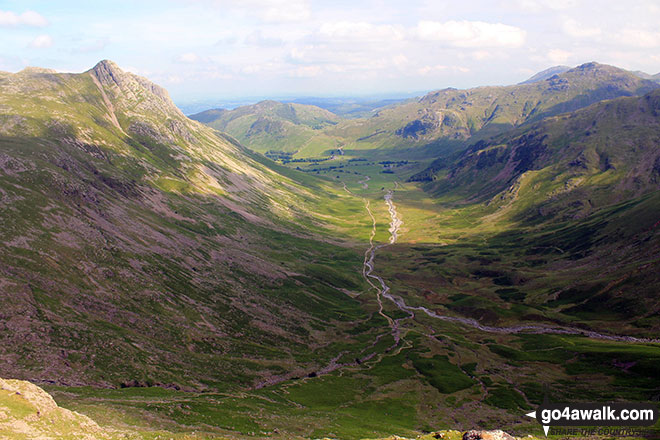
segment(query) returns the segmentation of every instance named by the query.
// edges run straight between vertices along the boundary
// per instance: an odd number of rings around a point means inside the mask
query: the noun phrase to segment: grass
[[[414,354],[409,356],[415,369],[428,380],[431,385],[443,394],[449,394],[471,387],[475,382],[465,374],[461,368],[451,363],[446,356],[435,356],[427,358]]]

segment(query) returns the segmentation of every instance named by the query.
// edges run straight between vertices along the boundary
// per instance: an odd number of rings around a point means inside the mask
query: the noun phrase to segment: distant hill
[[[382,108],[398,104],[412,98],[412,96],[402,98],[385,98],[381,99],[373,98],[316,98],[312,97],[308,98],[297,98],[290,102],[308,105],[313,105],[328,110],[335,114],[344,118],[357,118],[370,117],[376,111]]]
[[[398,105],[381,111],[358,126],[357,122],[342,124],[328,131],[334,133],[342,131],[346,136],[357,137],[357,144],[362,138],[380,146],[410,144],[423,145],[436,140],[464,140],[475,137],[483,138],[525,123],[561,113],[575,110],[605,99],[643,94],[660,86],[655,82],[642,79],[627,71],[598,63],[588,63],[542,80],[519,85],[500,87],[480,87],[466,90],[446,89],[430,93],[416,101]]]
[[[278,151],[294,153],[312,149],[309,144],[310,140],[327,127],[336,124],[342,119],[331,112],[315,106],[292,103],[282,103],[275,101],[263,101],[253,105],[239,107],[233,110],[213,109],[190,116],[190,118],[204,123],[218,130],[229,133],[241,142],[258,152]],[[321,149],[337,147],[332,141],[328,141]]]
[[[660,82],[660,73],[653,75],[640,71],[634,71],[632,73],[641,78],[658,82]]]
[[[568,66],[554,66],[537,73],[525,81],[524,81],[519,84],[528,84],[545,80],[555,75],[562,74],[572,69]]]

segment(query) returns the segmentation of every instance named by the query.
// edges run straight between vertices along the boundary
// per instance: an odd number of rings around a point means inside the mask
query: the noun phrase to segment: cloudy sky
[[[145,76],[168,88],[175,101],[250,97],[361,95],[421,91],[443,88],[516,83],[545,68],[558,64],[575,65],[592,60],[650,73],[660,73],[660,2],[654,0],[623,1],[619,0],[499,0],[483,1],[461,0],[142,0],[85,1],[79,0],[0,0],[0,70],[17,71],[30,64],[64,71],[83,72],[102,59],[112,59],[123,68]]]

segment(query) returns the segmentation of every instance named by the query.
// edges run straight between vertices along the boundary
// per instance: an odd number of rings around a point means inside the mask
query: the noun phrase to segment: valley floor
[[[366,289],[344,292],[359,301],[371,317],[350,331],[357,340],[344,346],[336,357],[303,378],[286,375],[253,388],[216,393],[195,394],[157,388],[130,388],[119,390],[46,386],[62,406],[87,414],[102,425],[201,434],[235,438],[329,438],[347,439],[376,438],[394,434],[411,437],[441,429],[499,428],[517,435],[542,434],[541,428],[523,415],[541,402],[548,389],[552,400],[620,400],[645,401],[659,398],[660,389],[656,379],[660,362],[660,346],[648,335],[627,325],[575,319],[543,304],[520,300],[521,291],[533,299],[534,291],[517,281],[493,282],[493,278],[505,276],[506,268],[517,267],[524,258],[524,242],[518,251],[502,244],[494,225],[479,229],[480,218],[468,209],[442,209],[415,186],[376,172],[355,174],[338,180],[338,190],[351,195],[363,205],[362,219],[347,230],[356,237],[355,247],[365,249],[363,273]],[[554,276],[525,265],[525,278]]]

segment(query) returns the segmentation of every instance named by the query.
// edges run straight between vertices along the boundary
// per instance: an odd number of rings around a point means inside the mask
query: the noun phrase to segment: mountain
[[[363,140],[382,147],[386,145],[425,144],[440,140],[456,140],[463,141],[469,138],[483,138],[525,123],[581,108],[602,100],[623,96],[640,95],[659,87],[655,82],[641,79],[631,73],[615,67],[593,63],[587,63],[544,80],[519,85],[500,87],[481,87],[465,90],[447,89],[430,93],[415,102],[400,105],[381,111],[373,117],[362,122],[358,132],[363,136],[355,141]],[[342,130],[347,134],[358,131],[358,127],[341,124],[327,131],[333,134]]]
[[[575,202],[588,199],[589,205],[581,204],[588,208],[630,199],[660,188],[660,151],[657,147],[660,137],[660,90],[655,90],[641,97],[620,98],[599,103],[574,112],[548,118],[520,129],[474,143],[451,164],[441,161],[431,167],[446,168],[446,173],[433,185],[440,193],[460,190],[478,200],[487,200],[524,178],[529,181],[537,179],[554,182],[550,186],[543,185],[544,192],[534,191],[539,203],[543,196],[554,199],[566,197],[572,193]],[[587,187],[591,188],[586,195],[583,190]],[[427,170],[423,175],[433,175]]]
[[[228,133],[235,137],[241,142],[259,152],[274,151],[289,153],[301,153],[309,149],[309,140],[320,130],[328,126],[337,124],[340,118],[328,111],[315,106],[292,103],[281,103],[274,101],[263,101],[253,105],[240,107],[233,110],[215,109],[192,115],[191,119],[197,120],[217,129]]]
[[[660,82],[660,73],[653,75],[640,71],[634,71],[632,73],[639,77],[643,79],[651,80],[656,82]]]
[[[572,69],[568,66],[559,66],[554,66],[539,72],[534,75],[525,81],[524,81],[519,84],[527,84],[536,82],[543,81],[552,77],[552,76],[562,74]]]
[[[200,390],[252,385],[292,364],[309,369],[326,359],[325,349],[337,336],[326,332],[331,326],[363,313],[355,300],[328,287],[324,277],[338,268],[355,267],[335,277],[337,287],[358,288],[361,255],[324,237],[330,216],[316,217],[313,210],[324,193],[323,186],[251,153],[230,138],[185,117],[172,103],[165,90],[104,60],[81,75],[33,69],[0,74],[0,197],[3,214],[0,229],[0,329],[0,366],[4,375],[58,384],[112,387],[145,385]],[[304,254],[317,265],[311,267],[296,258]],[[242,355],[252,358],[247,367]]]
[[[655,90],[641,97],[626,97],[605,101],[577,111],[552,117],[473,144],[453,161],[441,160],[419,175],[413,176],[413,180],[433,179],[424,188],[437,197],[449,197],[470,205],[481,205],[485,211],[483,219],[493,223],[507,219],[515,224],[508,233],[510,237],[514,230],[526,230],[519,237],[517,247],[530,246],[527,255],[537,255],[543,246],[555,246],[564,257],[579,262],[575,271],[587,270],[582,279],[573,281],[583,287],[581,302],[562,311],[569,314],[591,313],[593,317],[611,314],[620,322],[636,320],[658,310],[655,288],[660,282],[657,259],[647,259],[641,255],[653,255],[660,250],[656,231],[660,201],[660,90]],[[606,287],[601,281],[610,276],[619,280]],[[546,280],[545,285],[552,285],[552,281]],[[600,270],[604,264],[608,271]]]

